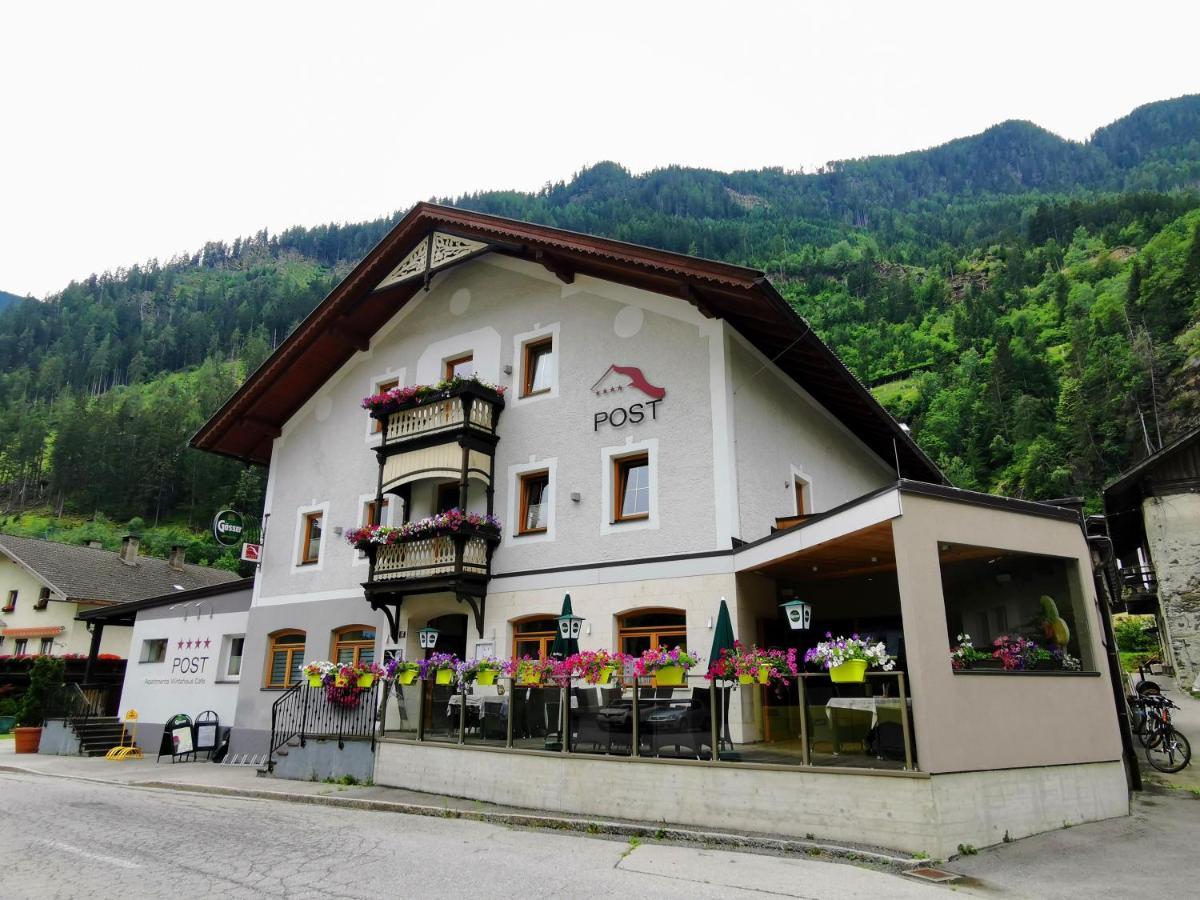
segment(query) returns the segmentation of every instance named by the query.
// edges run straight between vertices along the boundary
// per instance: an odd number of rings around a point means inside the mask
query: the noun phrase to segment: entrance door
[[[431,650],[426,650],[424,658],[428,658],[433,653],[452,653],[460,659],[466,659],[467,637],[467,614],[446,614],[430,620],[429,626],[438,629],[439,633],[436,646]]]

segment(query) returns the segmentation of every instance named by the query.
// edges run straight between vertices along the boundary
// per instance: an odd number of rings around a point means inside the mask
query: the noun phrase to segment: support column
[[[83,684],[90,684],[93,672],[95,663],[99,654],[104,626],[103,622],[99,620],[95,620],[90,625],[92,632],[90,645],[83,678]]]

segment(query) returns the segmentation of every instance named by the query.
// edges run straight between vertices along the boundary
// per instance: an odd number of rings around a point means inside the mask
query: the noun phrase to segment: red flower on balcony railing
[[[366,551],[373,546],[387,546],[425,538],[465,532],[478,532],[499,537],[502,525],[499,519],[493,515],[470,512],[455,508],[446,512],[397,526],[374,525],[348,530],[345,535],[347,542],[360,550]]]
[[[400,386],[363,398],[361,406],[375,416],[384,416],[410,405],[417,405],[446,399],[458,389],[468,385],[478,386],[503,397],[507,387],[492,384],[474,376],[467,378],[456,376],[433,384]]]

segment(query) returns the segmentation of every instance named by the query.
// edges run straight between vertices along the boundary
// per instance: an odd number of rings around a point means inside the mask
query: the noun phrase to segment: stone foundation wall
[[[1166,632],[1164,636],[1175,671],[1176,684],[1183,690],[1197,689],[1200,678],[1200,494],[1177,494],[1148,498],[1144,501],[1143,510],[1148,547],[1158,581],[1158,591]]]

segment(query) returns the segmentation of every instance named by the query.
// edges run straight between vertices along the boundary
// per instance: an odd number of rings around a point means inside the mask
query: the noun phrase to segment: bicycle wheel
[[[1166,773],[1175,773],[1180,771],[1190,763],[1191,755],[1190,744],[1185,736],[1171,727],[1160,733],[1158,743],[1146,748],[1146,757],[1151,766],[1157,770]]]

